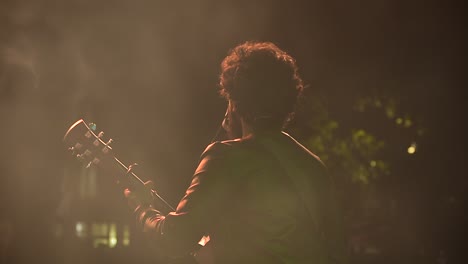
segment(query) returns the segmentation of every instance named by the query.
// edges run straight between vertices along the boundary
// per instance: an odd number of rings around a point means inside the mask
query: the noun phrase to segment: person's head
[[[302,94],[303,88],[302,81],[298,73],[298,69],[294,59],[284,51],[279,48],[274,44],[269,42],[245,42],[231,50],[228,55],[221,63],[220,86],[220,94],[229,101],[230,114],[238,117],[254,129],[281,130],[294,112],[298,97]]]

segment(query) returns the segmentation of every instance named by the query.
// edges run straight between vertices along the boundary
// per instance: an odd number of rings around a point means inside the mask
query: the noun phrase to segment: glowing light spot
[[[200,246],[205,246],[210,240],[210,236],[203,236],[198,243]]]
[[[414,154],[416,151],[416,143],[412,143],[408,148],[407,152],[410,154]]]
[[[395,112],[393,108],[391,107],[387,107],[386,110],[386,114],[388,118],[393,118],[395,116]]]
[[[407,127],[411,127],[412,123],[413,122],[409,119],[406,119],[404,122],[404,127],[409,128]]]
[[[81,222],[77,222],[75,226],[75,229],[77,237],[83,238],[81,237],[86,237],[86,223]]]
[[[110,225],[109,234],[109,247],[112,248],[116,246],[117,244],[117,228],[115,223],[111,223]]]
[[[421,128],[417,130],[417,135],[419,136],[423,136],[424,134],[424,129],[421,129]]]
[[[381,101],[377,99],[376,101],[375,99],[374,105],[375,103],[375,107],[379,108],[382,107],[382,102]]]
[[[127,225],[125,225],[123,231],[123,238],[122,243],[124,246],[128,246],[130,243],[130,233],[129,226]]]
[[[397,125],[401,125],[403,123],[403,119],[402,118],[398,118],[397,117],[396,122]]]
[[[109,247],[113,248],[114,247],[116,246],[117,242],[117,238],[113,237],[112,237],[110,238],[109,239]]]
[[[77,233],[82,232],[83,228],[83,223],[79,222],[76,224],[76,231]]]
[[[375,160],[373,160],[370,162],[370,166],[372,167],[376,167],[377,163]]]

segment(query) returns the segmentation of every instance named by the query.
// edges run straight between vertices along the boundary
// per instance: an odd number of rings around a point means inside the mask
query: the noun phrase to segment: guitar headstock
[[[98,164],[106,157],[113,157],[111,143],[113,139],[109,139],[106,143],[103,139],[104,132],[95,133],[96,125],[91,122],[88,126],[81,118],[71,126],[66,133],[63,140],[71,153],[78,159],[89,166]]]

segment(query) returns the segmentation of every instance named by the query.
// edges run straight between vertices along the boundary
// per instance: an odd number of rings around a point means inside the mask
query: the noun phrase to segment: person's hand
[[[131,209],[134,210],[141,206],[147,206],[147,207],[151,206],[153,201],[152,190],[154,188],[154,184],[152,181],[148,181],[144,183],[144,185],[139,188],[134,188],[130,189],[128,188],[124,190],[124,194],[128,201],[128,204]]]

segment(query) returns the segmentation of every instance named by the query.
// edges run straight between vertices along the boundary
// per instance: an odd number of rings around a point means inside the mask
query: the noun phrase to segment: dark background
[[[411,176],[393,180],[391,191],[408,203],[399,212],[403,231],[394,226],[390,233],[408,233],[392,242],[397,250],[386,254],[389,263],[458,263],[466,242],[463,209],[466,204],[465,140],[464,135],[464,84],[465,44],[462,37],[463,8],[454,1],[335,1],[75,1],[2,1],[0,5],[0,107],[1,147],[0,154],[2,262],[18,263],[43,259],[58,263],[74,263],[72,259],[60,255],[54,235],[54,224],[64,219],[83,218],[78,205],[63,210],[64,196],[73,191],[72,169],[61,141],[64,133],[73,122],[80,118],[97,123],[98,128],[114,139],[114,148],[124,162],[139,162],[139,174],[156,182],[160,192],[174,205],[181,197],[197,164],[199,155],[210,141],[222,119],[226,104],[217,94],[219,64],[230,48],[247,40],[272,41],[296,58],[303,78],[310,88],[310,96],[320,95],[331,114],[351,128],[356,117],[348,110],[353,99],[371,94],[390,96],[398,99],[399,107],[419,120],[426,132],[412,161],[404,156],[396,169]],[[387,138],[400,137],[391,131],[387,131]],[[107,213],[92,213],[97,219]],[[374,263],[384,263],[376,257]]]

